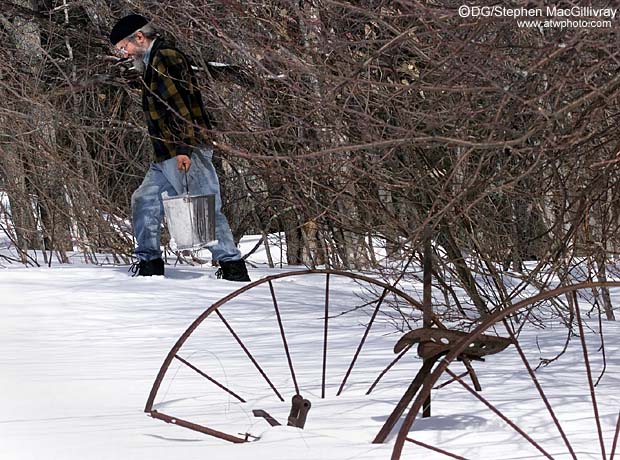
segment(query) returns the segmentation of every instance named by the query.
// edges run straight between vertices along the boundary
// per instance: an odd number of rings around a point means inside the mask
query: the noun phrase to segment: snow
[[[323,341],[325,275],[290,276],[273,282],[301,394],[312,402],[305,430],[285,426],[271,427],[263,419],[252,417],[252,409],[262,408],[285,425],[295,387],[289,370],[268,284],[259,285],[220,307],[220,311],[283,393],[284,403],[275,396],[219,319],[210,314],[178,353],[247,399],[244,406],[175,359],[154,402],[156,410],[237,435],[248,432],[261,439],[244,444],[233,444],[148,417],[143,410],[153,382],[166,355],[187,327],[210,305],[244,285],[216,279],[212,266],[168,266],[166,278],[130,278],[126,267],[77,264],[28,269],[12,263],[0,271],[0,363],[0,460],[48,459],[219,459],[389,460],[395,435],[381,446],[371,442],[422,363],[413,350],[388,372],[371,395],[364,394],[377,375],[394,357],[392,348],[402,334],[394,327],[402,323],[392,309],[382,308],[341,396],[335,396],[375,305],[360,306],[375,294],[350,278],[333,276],[330,280],[330,304],[326,399],[321,398],[321,372]],[[533,459],[545,457],[455,382],[433,393],[433,417],[416,421],[410,437],[472,459]],[[556,459],[571,459],[514,347],[510,348],[475,365],[483,390],[481,394],[533,437]],[[536,372],[580,460],[602,458],[592,408],[579,337],[573,337],[563,357]],[[618,325],[604,320],[606,370],[596,392],[608,458],[620,406]],[[541,357],[552,358],[563,349],[567,329],[554,320],[544,329],[525,328],[519,342],[535,367]],[[585,318],[590,356],[595,380],[603,368],[597,317]],[[257,252],[250,272],[253,280],[290,270],[266,268],[263,253]],[[406,443],[402,458],[444,459],[449,457]],[[464,371],[460,362],[450,366],[458,374]],[[251,248],[257,239],[243,243]],[[611,290],[616,301],[620,291]],[[404,287],[414,296],[413,286]],[[590,306],[582,301],[584,313]]]

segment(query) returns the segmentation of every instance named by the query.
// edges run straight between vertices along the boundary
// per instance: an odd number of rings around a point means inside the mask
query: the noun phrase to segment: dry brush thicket
[[[284,232],[289,262],[345,268],[401,271],[407,260],[419,258],[423,228],[432,228],[437,281],[448,303],[457,302],[462,290],[480,314],[519,295],[519,288],[506,288],[502,279],[507,270],[525,282],[520,287],[556,282],[609,277],[607,264],[618,251],[618,112],[619,90],[618,20],[610,28],[551,29],[519,28],[513,18],[462,19],[457,15],[458,1],[330,0],[249,2],[232,0],[194,1],[12,1],[0,6],[0,28],[4,45],[0,50],[0,188],[9,195],[17,248],[44,248],[62,260],[73,246],[88,254],[113,253],[120,261],[129,255],[133,244],[126,223],[130,198],[147,165],[150,147],[139,109],[139,82],[112,55],[105,36],[116,19],[132,11],[145,14],[195,60],[208,109],[217,125],[211,136],[219,143],[219,162],[226,210],[235,234]],[[377,244],[385,248],[387,259],[378,256]],[[612,316],[608,300],[600,299]],[[525,261],[537,261],[523,270]]]

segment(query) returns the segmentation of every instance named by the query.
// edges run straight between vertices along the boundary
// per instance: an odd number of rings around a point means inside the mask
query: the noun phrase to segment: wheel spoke
[[[280,400],[284,402],[284,399],[275,387],[264,371],[241,340],[240,338],[225,319],[219,310],[215,310],[215,312],[220,319],[224,324],[229,331],[254,365]]]
[[[328,272],[326,275],[325,299],[324,322],[323,345],[322,375],[322,391],[321,396],[323,400],[325,397],[326,375],[327,352],[328,338],[329,300],[329,289],[330,275]]]
[[[337,397],[341,394],[351,372],[358,358],[362,348],[367,338],[371,328],[382,304],[388,292],[385,288],[376,306],[372,316],[366,328],[362,338],[357,348],[353,358],[350,364],[343,380],[337,393]]]
[[[610,456],[610,460],[613,460],[614,458],[617,445],[618,438],[620,431],[620,410],[619,412],[615,430],[614,436],[611,453]]]
[[[277,317],[278,324],[286,355],[290,372],[295,386],[296,394],[300,394],[300,392],[293,365],[291,356],[286,337],[277,301],[273,284],[271,281],[268,282],[272,299],[275,310]]]
[[[577,292],[573,290],[572,295],[575,307],[575,312],[577,319],[579,330],[579,332],[586,370],[595,419],[600,442],[601,452],[603,460],[606,460],[606,456],[604,443],[601,423],[598,408],[593,380],[585,336],[578,300]]]
[[[244,404],[246,401],[231,390],[193,365],[184,359],[177,355],[173,356],[185,365],[199,374],[225,391],[230,394]]]
[[[577,458],[573,448],[569,441],[567,436],[560,423],[540,383],[527,359],[512,330],[505,319],[503,319],[504,325],[513,342],[516,349],[525,367],[541,398],[551,417],[561,436],[573,459],[577,460]]]
[[[404,349],[379,375],[375,380],[366,393],[367,396],[373,391],[376,386],[383,377],[401,358],[410,350],[413,345],[413,343]]]
[[[410,442],[417,445],[447,456],[459,460],[470,460],[466,458],[458,455],[457,455],[445,450],[413,439],[409,437],[405,437],[406,441]]]
[[[444,371],[447,373],[458,382],[477,399],[505,422],[544,455],[551,460],[554,458],[534,440],[524,431],[485,398],[473,389],[453,372],[449,368]]]

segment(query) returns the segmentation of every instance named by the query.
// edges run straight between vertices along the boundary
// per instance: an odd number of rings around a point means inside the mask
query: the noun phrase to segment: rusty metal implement
[[[418,343],[418,353],[421,358],[429,358],[448,353],[454,344],[461,340],[470,334],[464,332],[446,329],[428,328],[420,328],[408,332],[398,341],[394,348],[394,353],[399,353],[408,347],[414,344]],[[468,346],[458,357],[474,360],[483,360],[483,356],[499,353],[513,343],[512,339],[490,335],[482,334],[472,341]]]

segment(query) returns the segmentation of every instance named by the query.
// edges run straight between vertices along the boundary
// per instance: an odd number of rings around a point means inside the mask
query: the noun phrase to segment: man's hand
[[[176,156],[177,162],[177,166],[180,172],[181,171],[188,171],[191,166],[191,160],[189,156],[185,155],[178,155]]]

